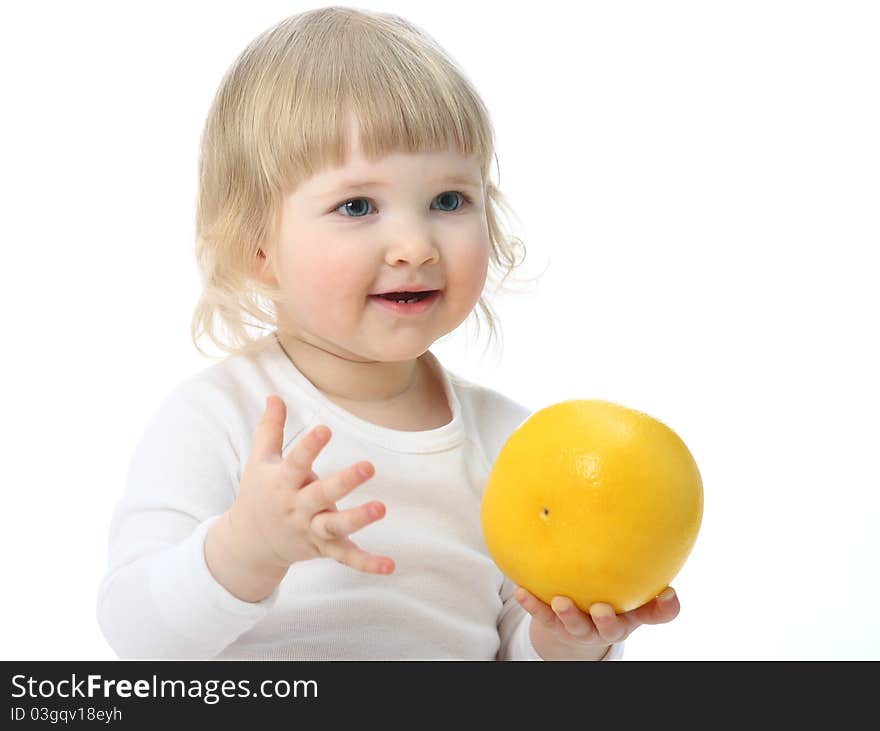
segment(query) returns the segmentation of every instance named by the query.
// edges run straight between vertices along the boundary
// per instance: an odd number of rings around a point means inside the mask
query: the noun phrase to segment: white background
[[[876,4],[867,2],[540,2],[447,2],[382,2],[362,7],[401,14],[429,32],[457,60],[485,98],[496,128],[501,187],[517,211],[511,227],[529,246],[523,275],[541,276],[523,292],[496,299],[505,345],[486,354],[466,326],[432,348],[447,367],[535,409],[568,398],[606,398],[646,412],[669,424],[689,445],[704,478],[705,514],[697,545],[675,581],[683,608],[675,622],[637,630],[626,645],[629,659],[880,659],[878,487],[878,248],[880,234],[880,20]],[[188,326],[199,285],[192,250],[197,148],[204,118],[223,73],[250,39],[286,16],[321,5],[293,2],[4,3],[0,23],[4,352],[3,363],[2,658],[7,659],[113,659],[95,620],[95,601],[106,558],[107,527],[135,441],[161,398],[178,381],[211,364],[190,345]]]

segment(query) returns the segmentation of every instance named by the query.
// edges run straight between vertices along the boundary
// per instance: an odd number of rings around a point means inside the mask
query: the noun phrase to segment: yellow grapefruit
[[[558,595],[570,597],[585,613],[594,602],[608,602],[620,613],[634,609],[660,594],[682,567],[694,545],[702,518],[703,494],[701,477],[692,455],[680,437],[666,425],[644,413],[604,400],[568,400],[548,406],[530,415],[508,438],[491,468],[481,503],[481,526],[487,550],[502,573],[546,603]]]

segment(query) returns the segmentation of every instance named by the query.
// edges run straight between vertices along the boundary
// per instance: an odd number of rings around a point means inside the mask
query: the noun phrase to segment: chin
[[[414,360],[424,354],[429,348],[432,342],[423,341],[417,344],[409,345],[399,342],[371,348],[376,351],[375,355],[375,359],[383,362],[398,362]]]

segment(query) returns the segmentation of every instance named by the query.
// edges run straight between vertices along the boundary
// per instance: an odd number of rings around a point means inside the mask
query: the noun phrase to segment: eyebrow
[[[343,181],[338,185],[323,192],[320,197],[327,197],[344,193],[346,191],[357,189],[363,189],[373,187],[388,187],[388,183],[380,181],[352,179],[352,180]],[[431,184],[452,183],[478,188],[481,187],[481,182],[469,175],[459,174],[453,174],[451,175],[441,176],[430,181]]]

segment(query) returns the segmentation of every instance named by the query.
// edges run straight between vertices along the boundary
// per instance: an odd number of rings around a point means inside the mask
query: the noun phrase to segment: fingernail
[[[659,601],[664,602],[668,602],[672,600],[675,596],[675,591],[671,587],[667,587],[659,596]]]
[[[555,597],[551,599],[551,607],[555,612],[559,613],[563,613],[571,609],[572,603],[569,599],[562,597]]]
[[[595,617],[602,619],[611,617],[615,615],[614,609],[610,606],[606,604],[598,604],[591,608],[591,614]]]

